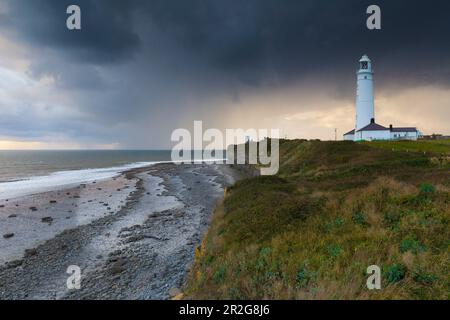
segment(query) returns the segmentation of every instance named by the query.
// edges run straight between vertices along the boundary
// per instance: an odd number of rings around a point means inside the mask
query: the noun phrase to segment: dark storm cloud
[[[203,57],[212,67],[232,72],[239,76],[243,76],[247,74],[262,75],[267,71],[276,71],[281,78],[299,77],[308,72],[337,72],[337,77],[341,76],[340,72],[348,69],[350,63],[353,67],[359,55],[366,52],[376,59],[384,59],[385,71],[396,65],[398,73],[421,75],[436,73],[447,78],[441,67],[449,63],[448,55],[450,47],[450,42],[445,41],[450,30],[450,20],[446,18],[450,8],[449,1],[435,1],[431,4],[421,1],[377,1],[382,9],[383,27],[381,31],[368,31],[365,26],[366,19],[365,10],[373,1],[350,0],[336,1],[293,0],[277,1],[272,0],[226,1],[190,1],[174,2],[159,0],[146,3],[145,10],[150,19],[168,35]]]
[[[155,0],[146,1],[86,0],[82,1],[66,0],[14,0],[9,3],[13,9],[9,21],[24,39],[37,46],[53,47],[74,58],[98,65],[130,59],[140,50],[141,41],[151,42],[155,35],[171,39],[187,50],[178,54],[164,51],[171,49],[154,42],[150,48],[174,60],[197,57],[192,63],[205,65],[204,72],[223,71],[239,80],[257,84],[266,77],[276,74],[277,79],[290,80],[312,72],[317,73],[326,72],[333,78],[340,78],[343,71],[354,65],[358,56],[367,52],[376,60],[383,60],[382,71],[394,76],[394,72],[390,70],[395,66],[395,73],[413,77],[419,81],[448,80],[449,74],[442,68],[450,64],[448,34],[450,30],[450,20],[446,17],[450,10],[450,2],[437,0],[430,3],[419,1],[376,1],[382,9],[382,31],[370,31],[365,28],[365,9],[374,1],[356,0],[326,1],[308,0],[249,0],[245,1],[201,0],[179,1]],[[83,10],[83,32],[70,32],[65,27],[65,8],[70,4],[78,4]]]
[[[26,45],[32,58],[28,72],[37,79],[51,74],[56,82],[55,86],[73,98],[73,107],[88,118],[74,119],[58,118],[57,128],[49,123],[40,126],[39,130],[69,127],[71,136],[84,135],[108,142],[115,134],[124,146],[149,144],[149,138],[141,138],[144,132],[155,140],[170,137],[170,129],[181,124],[214,112],[214,105],[208,110],[201,109],[201,103],[217,96],[228,96],[231,102],[239,102],[240,96],[248,90],[268,91],[298,82],[312,82],[315,87],[334,88],[336,98],[353,101],[354,95],[356,60],[366,52],[374,61],[378,90],[392,91],[423,84],[448,87],[450,83],[450,43],[447,39],[450,31],[450,2],[438,0],[432,2],[399,0],[393,1],[342,0],[336,1],[301,0],[191,0],[187,1],[163,0],[3,0],[8,4],[9,12],[0,16],[0,29],[14,40]],[[66,9],[69,4],[78,4],[82,10],[82,31],[71,32],[65,28]],[[370,31],[366,28],[366,8],[376,2],[382,9],[382,30]],[[7,132],[14,132],[14,124],[9,124]],[[97,134],[91,133],[97,124]]]
[[[450,3],[446,1],[376,1],[382,9],[382,31],[370,31],[365,27],[366,19],[365,10],[373,1],[348,0],[338,1],[301,1],[297,0],[273,1],[256,0],[244,1],[184,1],[180,2],[160,1],[149,1],[146,12],[157,25],[169,35],[200,55],[214,68],[224,70],[242,80],[263,80],[273,74],[277,74],[277,79],[290,80],[312,74],[327,74],[334,81],[339,79],[353,67],[357,58],[364,53],[369,53],[374,60],[384,62],[377,67],[388,80],[406,77],[405,81],[444,81],[446,85],[450,79],[448,71],[450,42],[446,40],[450,31],[450,19],[446,18],[450,10]]]
[[[30,43],[37,46],[52,47],[65,51],[72,59],[83,60],[87,62],[101,64],[119,61],[123,59],[130,58],[139,47],[139,36],[133,29],[133,19],[132,14],[135,8],[133,1],[114,1],[102,0],[98,1],[82,0],[75,1],[65,0],[13,0],[8,2],[11,11],[4,21],[17,33]],[[78,4],[82,9],[83,32],[71,32],[66,27],[66,8],[72,4]]]

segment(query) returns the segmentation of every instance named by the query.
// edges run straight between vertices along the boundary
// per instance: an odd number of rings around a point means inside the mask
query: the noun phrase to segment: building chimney
[[[389,127],[392,132],[393,126],[391,123]]]
[[[371,122],[372,124],[375,123],[375,119],[373,118],[371,118]]]

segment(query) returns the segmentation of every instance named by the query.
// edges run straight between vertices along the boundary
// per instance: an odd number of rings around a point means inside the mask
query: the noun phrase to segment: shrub
[[[229,298],[233,300],[240,300],[245,299],[245,298],[239,289],[234,287],[230,287],[228,291]]]
[[[223,282],[223,281],[225,277],[226,267],[223,265],[219,267],[213,275],[213,278],[214,282],[218,284],[219,283]]]
[[[367,226],[368,224],[366,220],[367,218],[365,213],[360,211],[359,211],[352,213],[352,221],[357,224],[364,226]]]
[[[211,265],[213,262],[215,258],[213,255],[209,255],[205,257],[204,262],[206,266]]]
[[[327,223],[326,222],[325,229],[328,232],[334,229],[337,229],[344,225],[344,221],[343,219],[339,217],[334,220],[331,221]]]
[[[426,247],[422,244],[413,236],[407,236],[400,244],[400,251],[403,253],[410,251],[417,255],[418,252],[422,252],[426,250]]]
[[[389,283],[394,283],[398,282],[404,278],[406,274],[406,268],[403,264],[396,263],[389,267],[386,272],[386,277]]]
[[[333,258],[337,258],[341,253],[342,252],[342,248],[338,245],[331,245],[327,247],[327,251],[329,255]]]
[[[438,278],[438,277],[432,274],[427,273],[420,269],[414,273],[413,278],[416,282],[426,285],[432,285]]]
[[[399,212],[395,211],[388,211],[390,212],[385,212],[383,216],[383,221],[385,224],[387,226],[392,229],[394,229],[399,226],[398,225],[401,219],[401,215]]]
[[[260,251],[260,256],[264,258],[268,256],[271,252],[272,251],[270,247],[263,247]]]
[[[259,257],[256,262],[256,269],[262,271],[267,267],[268,263],[268,259],[271,252],[272,251],[271,248],[267,247],[263,247],[260,251],[259,253]]]
[[[305,265],[303,265],[299,270],[297,273],[296,278],[296,283],[298,287],[303,288],[307,286],[309,284],[315,279],[317,274],[315,272],[308,270],[307,266]]]
[[[432,184],[426,183],[424,183],[420,185],[419,190],[420,188],[420,193],[424,194],[428,194],[435,193],[436,189],[435,188]]]

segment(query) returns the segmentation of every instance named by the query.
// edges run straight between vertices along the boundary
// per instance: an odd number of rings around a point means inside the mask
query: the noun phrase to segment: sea
[[[69,151],[0,151],[0,200],[51,190],[87,182],[111,178],[118,175],[124,171],[163,162],[171,162],[171,150],[143,150],[139,151],[129,150],[71,150]]]

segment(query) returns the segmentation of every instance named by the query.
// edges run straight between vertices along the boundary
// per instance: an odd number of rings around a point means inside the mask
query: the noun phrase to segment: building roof
[[[364,61],[371,62],[371,61],[368,56],[367,54],[364,54],[360,60],[358,61],[363,62]]]
[[[391,132],[417,132],[417,128],[413,127],[399,127],[395,128],[391,128]]]
[[[380,131],[389,130],[389,128],[387,128],[378,124],[374,122],[371,122],[370,124],[358,130],[357,131],[357,132],[364,131]]]
[[[354,135],[355,133],[355,129],[352,130],[344,134],[345,135]]]

